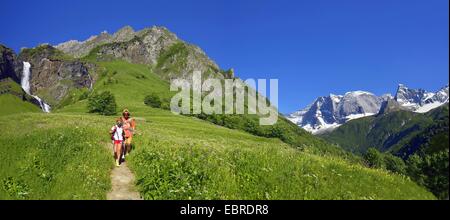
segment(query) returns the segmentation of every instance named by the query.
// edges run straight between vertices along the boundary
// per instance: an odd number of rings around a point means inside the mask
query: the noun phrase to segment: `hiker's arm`
[[[134,129],[136,129],[136,123],[134,118],[132,118],[131,127]]]

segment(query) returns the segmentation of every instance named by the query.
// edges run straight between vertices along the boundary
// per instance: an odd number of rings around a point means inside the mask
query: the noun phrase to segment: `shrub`
[[[88,98],[90,93],[90,91],[84,91],[79,97],[78,101],[84,100]]]
[[[364,159],[366,163],[369,167],[378,168],[383,168],[384,166],[384,162],[382,153],[377,150],[378,149],[373,148],[369,148],[367,152],[364,156]]]
[[[145,104],[154,108],[161,108],[162,104],[162,102],[159,96],[155,94],[151,94],[147,96],[146,96],[144,100],[144,102]]]
[[[146,76],[142,74],[138,74],[137,76],[136,74],[136,79],[146,79],[147,77]]]
[[[448,150],[444,150],[433,154],[424,156],[423,158],[416,154],[409,157],[407,161],[407,172],[410,177],[416,182],[420,185],[424,186],[440,199],[444,199],[448,198],[449,192],[449,159]]]
[[[416,182],[420,185],[424,185],[424,181],[425,177],[422,172],[422,164],[423,162],[421,157],[416,154],[414,154],[408,158],[406,162],[407,166],[407,174]]]
[[[89,112],[94,113],[98,113],[104,115],[112,115],[116,114],[116,110],[117,106],[114,95],[110,92],[109,91],[105,91],[101,93],[100,94],[96,93],[90,96],[88,100],[88,106]]]
[[[449,195],[449,152],[445,150],[440,152],[425,156],[423,162],[422,171],[426,177],[425,182],[425,186],[434,194],[441,199],[448,199]]]
[[[164,101],[161,103],[161,107],[159,108],[166,110],[170,110],[170,103],[166,101]]]
[[[238,129],[242,127],[241,122],[242,118],[238,115],[223,115],[223,123],[225,127],[232,129]]]
[[[404,161],[400,158],[388,153],[384,155],[384,162],[386,166],[386,169],[393,172],[401,174],[406,174],[406,165]]]

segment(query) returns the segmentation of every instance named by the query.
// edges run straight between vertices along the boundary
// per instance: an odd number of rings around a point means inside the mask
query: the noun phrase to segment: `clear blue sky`
[[[40,43],[49,43],[54,44],[71,39],[83,40],[104,30],[111,33],[125,25],[130,25],[136,29],[157,25],[165,26],[185,40],[198,45],[224,69],[233,67],[240,78],[279,78],[279,110],[284,113],[291,112],[307,105],[317,97],[331,93],[341,94],[351,90],[367,90],[379,95],[387,92],[394,93],[398,83],[404,83],[410,87],[421,88],[433,91],[448,84],[449,60],[449,0],[313,0],[295,1],[275,0],[271,1],[257,0],[250,0],[132,1],[118,1],[114,0],[102,1],[73,0],[61,1],[44,1],[2,0],[0,4],[1,12],[0,42],[18,51],[22,47],[33,47]]]

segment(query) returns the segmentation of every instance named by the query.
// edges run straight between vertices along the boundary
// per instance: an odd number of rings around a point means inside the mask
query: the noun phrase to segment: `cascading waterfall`
[[[30,72],[31,64],[28,62],[23,62],[23,72],[21,82],[21,86],[26,93],[36,99],[39,103],[41,108],[44,112],[49,113],[51,109],[51,107],[40,98],[37,96],[31,94],[30,89]]]
[[[93,81],[91,76],[90,75],[89,73],[88,75],[90,82],[90,89],[88,90],[92,90],[93,88]]]

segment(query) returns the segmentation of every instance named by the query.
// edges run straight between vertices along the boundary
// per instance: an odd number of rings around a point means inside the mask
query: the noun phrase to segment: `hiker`
[[[136,128],[136,124],[134,118],[129,117],[132,116],[128,110],[129,109],[124,109],[122,113],[123,129],[124,127],[125,136],[123,158],[124,159],[126,155],[130,153],[132,146],[132,140],[134,132]]]
[[[122,147],[124,139],[125,133],[123,127],[123,123],[121,118],[118,118],[116,121],[116,125],[115,125],[111,128],[110,133],[112,136],[112,137],[114,144],[114,156],[116,164],[116,166],[120,166],[120,161],[122,153]]]

